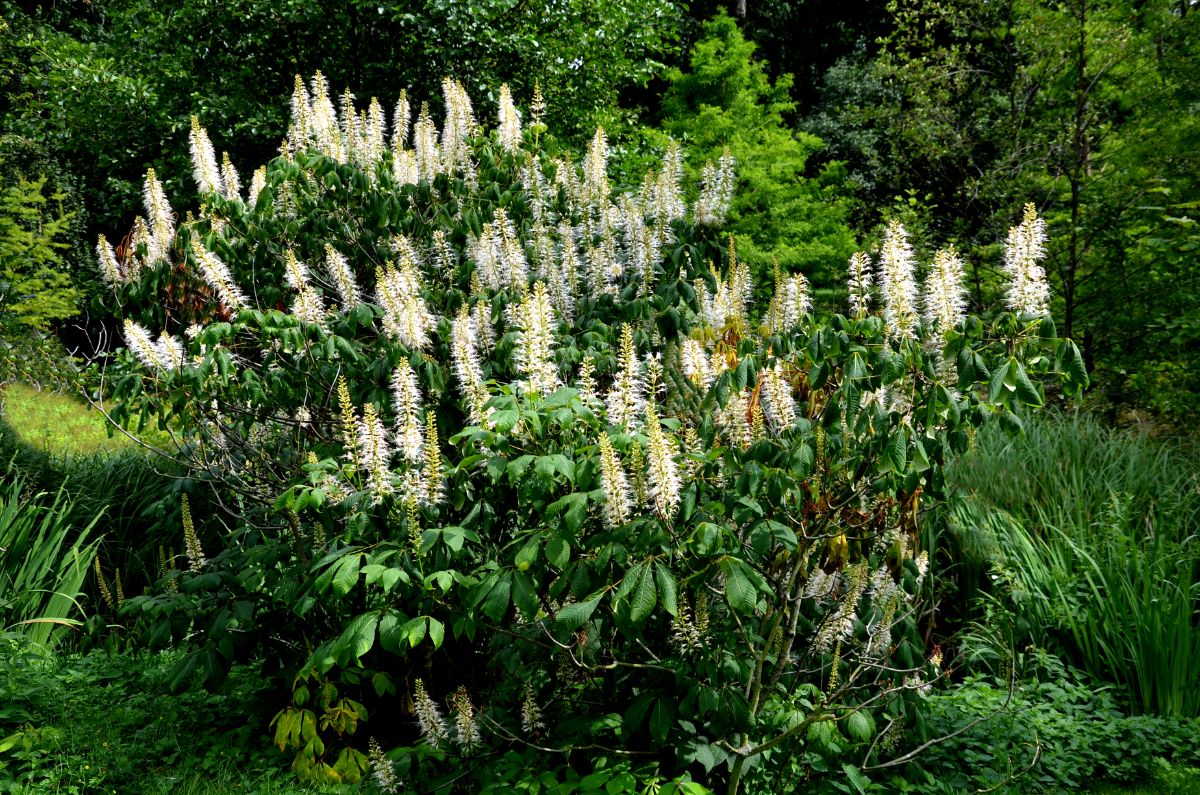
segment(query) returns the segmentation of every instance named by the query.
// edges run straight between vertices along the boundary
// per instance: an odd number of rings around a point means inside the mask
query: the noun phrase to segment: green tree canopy
[[[774,260],[786,271],[801,271],[824,286],[839,280],[856,242],[847,224],[839,167],[835,165],[810,175],[809,158],[824,147],[820,139],[810,134],[793,132],[785,120],[795,109],[789,95],[791,75],[771,81],[763,62],[754,58],[755,44],[746,40],[734,20],[722,12],[703,25],[703,35],[692,51],[689,70],[672,69],[667,75],[670,86],[663,102],[663,130],[683,141],[694,156],[692,167],[696,173],[705,161],[717,159],[726,148],[736,161],[739,182],[727,229],[736,237],[739,254],[760,272],[769,271]]]
[[[67,246],[61,239],[70,219],[59,207],[56,213],[50,208],[44,190],[47,178],[41,177],[33,181],[22,178],[0,189],[0,322],[10,317],[19,325],[43,329],[54,321],[77,315],[78,290],[73,287],[72,275],[66,268],[60,252]],[[62,195],[56,194],[49,199],[60,200]]]

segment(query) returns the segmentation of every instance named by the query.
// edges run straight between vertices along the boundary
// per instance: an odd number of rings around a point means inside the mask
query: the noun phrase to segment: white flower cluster
[[[500,87],[497,136],[500,146],[508,152],[514,153],[519,150],[522,140],[520,113],[513,102],[512,95],[507,82]]]
[[[525,286],[528,276],[528,263],[523,245],[512,222],[503,208],[495,208],[493,222],[484,225],[479,237],[471,247],[471,254],[484,285],[492,289],[517,288]]]
[[[509,323],[517,330],[515,352],[517,371],[525,377],[521,385],[525,391],[545,396],[555,391],[562,383],[553,358],[555,321],[555,313],[548,296],[545,283],[538,281],[521,302],[509,305]]]
[[[789,331],[799,323],[802,318],[811,314],[812,310],[811,288],[807,279],[802,273],[784,277],[780,272],[776,277],[775,291],[771,299],[768,310],[767,323],[769,329],[776,333]]]
[[[656,513],[665,521],[670,521],[679,503],[682,486],[676,461],[678,446],[674,438],[663,430],[653,402],[646,404],[645,414],[648,443],[648,465],[649,495]]]
[[[1023,222],[1009,230],[1004,260],[1004,268],[1009,280],[1006,295],[1007,305],[1015,314],[1042,317],[1049,315],[1049,300],[1050,294],[1045,273],[1040,262],[1046,255],[1045,245],[1047,241],[1044,221],[1038,217],[1034,204],[1025,204]]]
[[[194,178],[200,195],[213,194],[224,195],[223,181],[217,162],[214,148],[205,129],[201,126],[198,117],[192,115],[189,138]]]
[[[183,365],[184,351],[181,342],[163,332],[157,341],[152,340],[149,332],[139,324],[128,318],[124,322],[124,337],[128,348],[139,360],[151,370],[167,372],[179,369]]]
[[[429,311],[422,295],[422,285],[418,267],[417,254],[407,239],[401,235],[393,245],[400,259],[399,268],[390,265],[377,271],[376,284],[376,301],[383,310],[382,324],[386,333],[410,349],[417,350],[427,349],[431,343],[430,333],[436,328],[437,320]]]
[[[701,192],[694,207],[693,216],[697,224],[709,226],[718,226],[724,223],[731,205],[736,182],[734,171],[735,161],[727,148],[714,166],[710,161],[703,167],[701,182]]]
[[[248,305],[248,299],[235,282],[227,266],[212,252],[206,249],[197,238],[193,237],[192,248],[195,261],[205,282],[214,290],[221,304],[228,313],[235,314]]]
[[[917,289],[915,277],[915,258],[905,227],[897,221],[892,221],[885,232],[880,256],[879,279],[884,301],[884,319],[890,336],[897,339],[914,339],[916,334],[916,319]]]
[[[632,428],[641,417],[645,406],[645,384],[641,375],[642,364],[635,347],[632,327],[626,323],[622,328],[618,356],[618,369],[611,389],[606,400],[607,416],[609,422],[620,427]]]
[[[1004,260],[1004,270],[1007,276],[1006,301],[1008,308],[1019,316],[1042,317],[1049,315],[1050,290],[1041,261],[1045,258],[1047,237],[1044,220],[1039,218],[1033,204],[1026,204],[1021,224],[1009,229]],[[916,338],[918,296],[915,257],[904,226],[896,220],[888,224],[881,246],[877,279],[883,298],[883,314],[890,336],[899,340]],[[935,253],[920,295],[920,319],[931,334],[928,340],[930,349],[941,349],[947,333],[965,319],[968,303],[964,263],[952,245]],[[872,276],[869,256],[859,251],[849,260],[848,275],[850,313],[855,317],[864,318],[869,310]],[[954,369],[943,363],[943,376]]]

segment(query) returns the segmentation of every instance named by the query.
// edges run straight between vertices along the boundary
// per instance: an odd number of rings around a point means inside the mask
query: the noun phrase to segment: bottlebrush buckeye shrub
[[[726,790],[835,769],[855,779],[892,756],[911,704],[938,674],[913,619],[928,557],[917,542],[921,509],[944,494],[944,463],[967,448],[974,428],[1018,403],[1040,405],[1046,376],[1077,390],[1085,379],[1075,345],[1056,338],[1046,312],[1040,222],[1031,211],[1009,238],[1010,311],[985,319],[966,316],[960,261],[951,248],[936,254],[922,281],[903,227],[891,225],[874,260],[864,252],[850,261],[848,314],[814,319],[804,276],[779,273],[769,307],[750,306],[750,274],[718,232],[734,181],[730,159],[712,165],[686,201],[678,146],[628,191],[609,183],[603,130],[580,157],[562,151],[500,91],[497,129],[484,130],[461,86],[445,82],[443,124],[402,96],[389,122],[376,99],[363,112],[348,92],[335,105],[321,76],[295,85],[290,132],[279,157],[252,175],[247,192],[197,124],[190,135],[203,206],[177,223],[153,174],[147,176],[147,211],[122,259],[101,239],[98,253],[115,297],[127,310],[126,351],[113,371],[119,416],[149,411],[180,432],[180,454],[228,509],[225,533],[203,532],[204,563],[167,573],[158,590],[127,602],[126,613],[160,642],[173,636],[193,649],[181,671],[217,677],[240,654],[264,655],[286,669],[295,693],[275,719],[276,740],[306,777],[353,780],[372,769],[382,787],[471,772],[478,787],[529,771],[503,760],[527,751],[537,768],[583,767],[585,756],[624,760],[642,776],[690,776]],[[183,315],[159,298],[166,285],[190,284],[208,298]]]

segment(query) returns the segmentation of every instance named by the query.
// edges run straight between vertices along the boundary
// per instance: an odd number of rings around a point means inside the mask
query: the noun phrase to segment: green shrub
[[[440,133],[425,110],[411,130],[403,113],[388,149],[380,109],[334,111],[320,77],[297,85],[290,142],[242,194],[197,124],[191,133],[204,203],[176,229],[156,174],[146,175],[147,219],[123,261],[101,241],[100,256],[118,304],[127,308],[126,343],[110,375],[121,421],[148,415],[182,430],[192,476],[211,484],[218,515],[183,515],[188,550],[150,595],[128,599],[121,616],[148,642],[189,648],[173,679],[221,681],[237,660],[262,655],[292,689],[274,718],[275,742],[307,779],[357,781],[368,771],[368,735],[406,761],[408,786],[490,786],[492,763],[531,748],[553,749],[557,777],[612,781],[693,779],[729,790],[765,791],[803,777],[863,779],[854,766],[873,754],[877,732],[903,727],[917,693],[937,673],[913,620],[926,560],[915,541],[922,502],[943,496],[945,462],[966,450],[972,429],[1020,404],[1041,405],[1043,376],[1077,389],[1087,382],[1076,347],[1055,337],[1039,294],[1038,222],[1031,209],[1015,237],[1029,241],[1011,311],[984,320],[964,317],[953,252],[939,254],[919,318],[913,260],[899,224],[884,239],[883,316],[868,314],[861,283],[852,317],[813,318],[804,278],[779,275],[773,304],[761,314],[751,305],[752,279],[718,230],[733,197],[731,163],[710,166],[694,205],[684,202],[676,151],[628,193],[610,185],[603,130],[582,157],[570,158],[540,124],[524,127],[503,88],[496,132],[483,134],[460,85],[445,82],[446,123]],[[376,728],[368,719],[380,712],[407,717]]]

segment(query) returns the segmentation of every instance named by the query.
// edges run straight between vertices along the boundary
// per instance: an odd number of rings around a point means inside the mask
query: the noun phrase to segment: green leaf
[[[1010,364],[1010,368],[1014,369],[1014,377],[1017,397],[1023,404],[1038,407],[1043,406],[1044,400],[1040,391],[1030,380],[1023,365],[1014,361]]]
[[[658,698],[655,703],[650,715],[649,724],[651,740],[660,745],[666,742],[673,721],[674,713],[673,705],[664,698]]]
[[[440,648],[443,642],[445,633],[445,628],[443,623],[432,617],[428,617],[428,635],[433,644],[434,649]]]
[[[533,536],[517,553],[514,560],[515,565],[519,571],[524,571],[528,570],[537,557],[542,538],[540,534]]]
[[[845,376],[849,379],[853,380],[868,377],[869,373],[860,353],[854,352],[851,356],[846,365],[845,370]]]
[[[874,721],[868,713],[861,711],[852,713],[847,719],[846,724],[846,732],[848,737],[855,742],[864,743],[870,740],[874,733]]]
[[[1074,391],[1087,388],[1090,382],[1083,359],[1078,347],[1073,340],[1065,339],[1060,344],[1060,370],[1065,373]]]
[[[494,621],[499,621],[507,610],[509,603],[511,588],[511,572],[502,573],[488,592],[483,605],[483,612]]]
[[[379,621],[378,630],[380,645],[387,651],[393,653],[401,653],[405,639],[400,622],[402,617],[394,611],[389,610],[382,615]]]
[[[894,471],[898,473],[904,472],[907,464],[907,449],[908,437],[906,429],[898,426],[894,428],[887,441],[884,458],[885,471]]]
[[[660,563],[655,563],[655,572],[657,580],[659,598],[665,610],[672,616],[678,615],[677,596],[677,582],[672,572],[664,565]]]
[[[588,621],[598,605],[604,592],[600,591],[584,601],[566,605],[559,609],[554,617],[556,625],[569,630],[577,629]]]
[[[564,525],[570,533],[577,533],[586,518],[587,504],[587,494],[580,492],[576,492],[567,495],[549,504],[546,509],[547,517],[563,516]]]
[[[410,647],[414,648],[424,640],[426,636],[428,627],[426,617],[419,616],[406,622],[402,631],[406,637]]]
[[[512,574],[512,596],[514,605],[522,612],[527,619],[532,619],[538,611],[539,602],[535,586],[531,578],[524,572],[518,571]]]
[[[867,776],[863,774],[854,766],[847,763],[843,763],[842,768],[851,784],[860,795],[866,795],[866,788],[870,782]]]
[[[342,634],[338,642],[340,658],[343,652],[347,651],[356,659],[360,658],[368,652],[374,645],[377,626],[380,618],[378,613],[373,612],[356,617]]]
[[[332,589],[335,595],[340,597],[348,594],[358,582],[362,555],[357,551],[345,557],[336,564],[332,582]]]
[[[931,465],[926,451],[924,445],[920,440],[915,440],[912,459],[912,469],[917,472],[923,472],[929,469]]]
[[[643,567],[638,576],[638,581],[633,590],[630,602],[630,620],[636,624],[641,622],[650,615],[656,603],[656,590],[653,575],[648,567]]]
[[[736,559],[726,558],[721,561],[720,566],[725,575],[725,591],[727,600],[731,608],[737,612],[748,613],[752,612],[756,606],[757,598],[754,585],[746,572],[746,564]]]
[[[641,727],[648,711],[655,700],[654,696],[649,693],[643,693],[635,698],[622,717],[621,728],[622,737],[628,739],[637,733]]]
[[[545,552],[547,560],[551,565],[559,569],[563,569],[569,561],[570,557],[570,544],[560,535],[555,534],[548,537],[546,543]]]
[[[1008,377],[1009,370],[1009,366],[1002,366],[997,368],[992,374],[989,386],[989,402],[994,403],[998,402],[1002,394],[1005,390],[1005,384]]]

